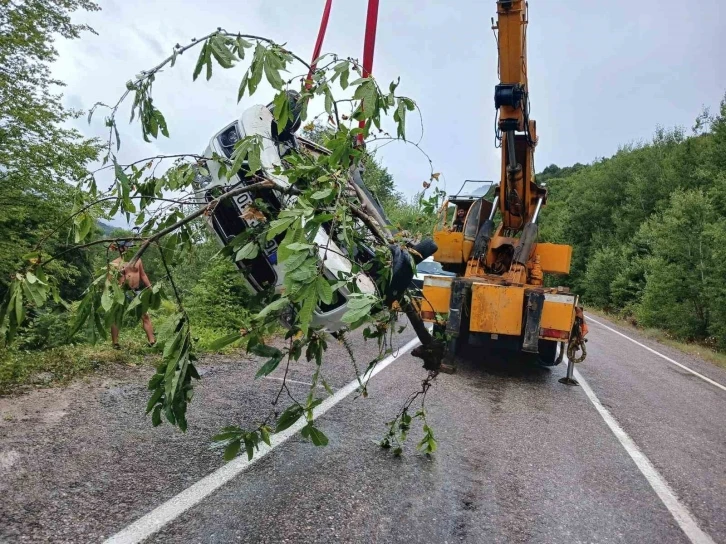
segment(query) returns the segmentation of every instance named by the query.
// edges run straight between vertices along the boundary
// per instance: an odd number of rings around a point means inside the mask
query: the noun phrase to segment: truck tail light
[[[569,331],[565,331],[547,328],[541,328],[539,336],[549,338],[556,338],[565,341],[569,340],[570,333]]]

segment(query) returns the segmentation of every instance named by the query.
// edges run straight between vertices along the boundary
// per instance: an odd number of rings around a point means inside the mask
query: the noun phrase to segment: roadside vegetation
[[[553,165],[544,169],[537,179],[548,183],[551,197],[542,215],[541,238],[574,246],[571,276],[556,280],[565,283],[581,294],[584,303],[646,329],[661,329],[670,339],[689,342],[726,352],[726,182],[726,97],[716,115],[704,110],[688,135],[684,129],[658,129],[652,141],[626,145],[611,157],[563,168]]]

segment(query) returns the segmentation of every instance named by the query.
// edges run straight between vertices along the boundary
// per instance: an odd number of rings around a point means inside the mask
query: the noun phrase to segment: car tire
[[[425,238],[411,248],[421,255],[419,256],[414,253],[412,255],[416,264],[418,264],[424,260],[432,256],[439,248],[431,238]]]

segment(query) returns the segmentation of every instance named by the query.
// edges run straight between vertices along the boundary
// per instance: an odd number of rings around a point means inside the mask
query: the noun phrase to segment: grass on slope
[[[627,320],[621,317],[592,308],[586,306],[585,311],[613,322],[622,327],[637,333],[647,338],[651,339],[678,350],[686,354],[699,357],[719,367],[726,369],[726,354],[716,351],[709,346],[702,343],[692,343],[676,340],[665,331],[653,328],[645,328],[637,327]]]

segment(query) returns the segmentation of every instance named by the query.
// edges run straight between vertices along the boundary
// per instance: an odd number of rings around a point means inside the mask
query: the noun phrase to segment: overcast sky
[[[651,137],[657,125],[690,127],[704,105],[715,110],[726,89],[726,38],[723,0],[689,2],[682,0],[579,0],[531,0],[528,32],[531,109],[540,140],[536,153],[537,171],[552,163],[563,166],[611,155],[623,144]],[[431,156],[448,191],[456,191],[463,179],[497,179],[500,156],[494,146],[493,88],[497,81],[495,44],[489,22],[497,7],[494,0],[425,1],[381,0],[374,74],[382,83],[401,76],[400,92],[414,98],[423,110],[425,133],[421,144]],[[102,11],[75,17],[93,27],[99,35],[85,34],[81,40],[59,43],[60,58],[53,70],[66,83],[65,98],[67,105],[86,110],[96,101],[113,102],[123,92],[125,82],[140,70],[154,66],[171,51],[171,46],[205,34],[217,27],[271,37],[307,59],[312,53],[324,0],[208,0],[202,1],[100,0]],[[138,125],[121,125],[122,159],[137,159],[159,153],[202,152],[212,135],[237,116],[250,101],[249,97],[237,106],[236,95],[242,70],[216,70],[211,82],[191,80],[196,51],[159,78],[154,91],[155,103],[166,115],[172,137],[149,144],[143,142]],[[361,58],[366,1],[335,0],[323,51]],[[381,150],[380,157],[404,194],[414,194],[428,176],[428,166],[415,149],[395,143]],[[77,125],[86,135],[104,135],[102,114],[89,126],[80,120]],[[266,103],[273,94],[266,87],[253,103]],[[418,129],[410,122],[410,135],[418,137]],[[120,117],[127,120],[129,103]]]

